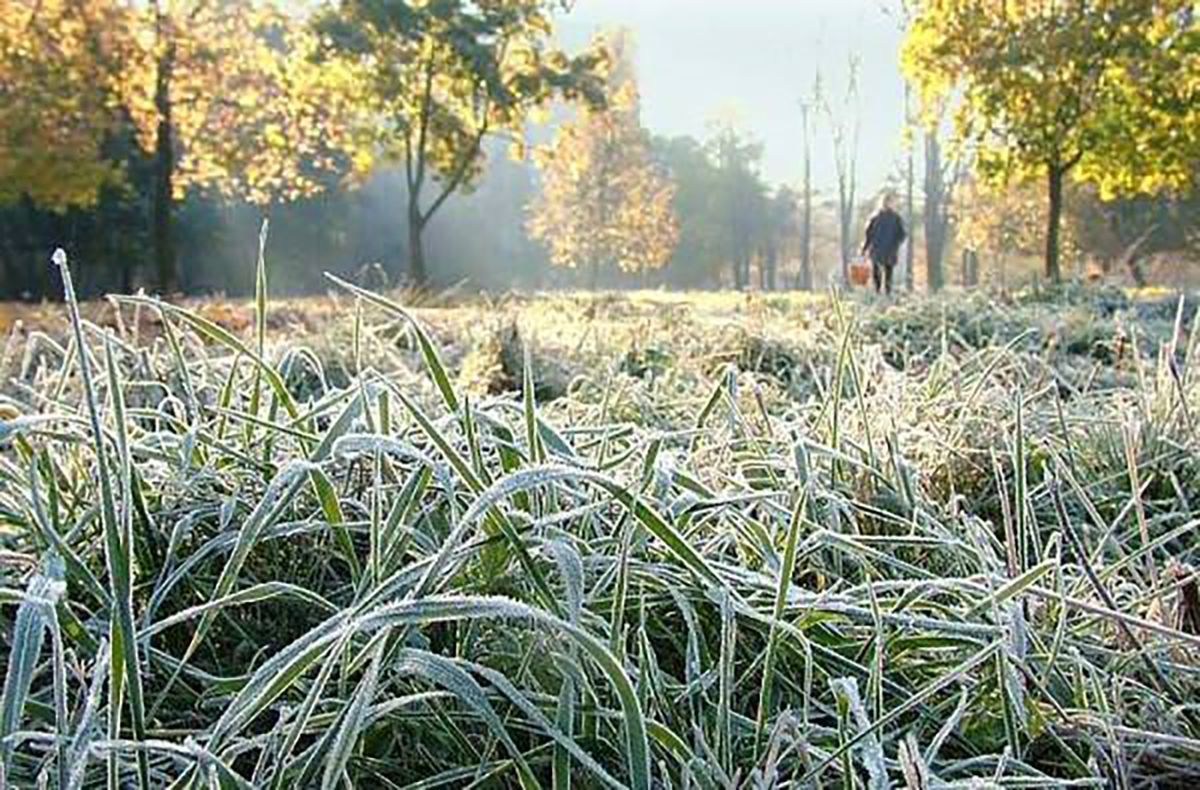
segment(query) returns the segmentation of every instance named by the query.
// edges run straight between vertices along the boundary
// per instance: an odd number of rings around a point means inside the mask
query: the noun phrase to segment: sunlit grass
[[[0,730],[5,778],[15,786],[430,787],[434,786],[637,787],[964,786],[973,780],[1020,787],[1191,782],[1200,763],[1200,643],[1184,593],[1195,588],[1200,393],[1194,325],[1168,308],[1143,315],[1122,295],[1084,291],[1035,296],[975,294],[878,302],[856,295],[552,294],[417,303],[401,294],[376,296],[335,281],[333,295],[278,304],[170,306],[145,297],[119,299],[121,321],[88,304],[70,335],[64,310],[38,334],[14,335],[5,358],[0,493],[6,680]]]

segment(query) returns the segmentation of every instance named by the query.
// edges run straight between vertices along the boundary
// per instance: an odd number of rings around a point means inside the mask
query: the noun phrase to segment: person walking
[[[872,278],[875,292],[879,293],[882,287],[889,296],[892,292],[893,272],[897,264],[899,248],[908,236],[902,218],[892,208],[893,195],[889,192],[883,195],[878,209],[871,217],[866,227],[865,238],[860,254],[869,254],[872,266]]]

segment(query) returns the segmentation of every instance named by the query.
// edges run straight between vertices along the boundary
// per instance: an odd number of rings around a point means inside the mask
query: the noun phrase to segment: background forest
[[[1200,225],[1194,173],[1194,81],[1179,78],[1182,59],[1196,57],[1193,38],[1170,39],[1151,24],[1138,40],[1114,42],[1106,60],[1073,35],[1070,19],[1059,20],[1060,32],[974,20],[979,40],[949,34],[969,21],[947,13],[937,24],[904,2],[867,9],[902,26],[905,112],[893,118],[879,110],[878,86],[862,83],[858,52],[825,54],[831,66],[793,75],[791,95],[778,96],[779,111],[798,116],[800,133],[778,157],[794,160],[801,178],[780,180],[763,172],[763,142],[737,114],[714,111],[704,134],[662,136],[641,120],[636,34],[627,29],[596,30],[585,47],[560,50],[555,28],[573,9],[555,2],[376,4],[360,0],[315,5],[177,2],[130,5],[114,0],[52,0],[5,4],[0,26],[0,299],[41,300],[61,292],[44,257],[57,244],[73,253],[82,295],[137,289],[239,295],[253,290],[253,252],[261,218],[270,217],[282,292],[320,291],[325,268],[374,283],[451,285],[470,290],[570,286],[709,288],[818,288],[843,279],[862,225],[884,191],[892,191],[915,233],[902,259],[906,287],[1026,283],[1035,273],[1181,285],[1194,280]],[[1076,111],[1070,119],[1024,113],[1031,85],[996,79],[1011,62],[1032,70],[1062,67],[1080,87],[1055,86]],[[1139,106],[1131,85],[1104,85],[1087,68],[1138,56],[1156,37],[1170,44],[1139,87],[1172,86],[1155,107]],[[1047,156],[1062,159],[1057,202],[1061,272],[1046,271],[1047,192],[1042,173]],[[894,149],[889,177],[867,184],[860,175],[864,125]],[[992,91],[956,84],[962,100],[950,109],[946,63]],[[1120,12],[1148,24],[1156,15],[1133,5]],[[814,180],[814,165],[833,164],[834,179]],[[1038,62],[1050,43],[1061,63]],[[570,235],[547,233],[571,216]],[[1001,34],[1013,47],[988,47]]]

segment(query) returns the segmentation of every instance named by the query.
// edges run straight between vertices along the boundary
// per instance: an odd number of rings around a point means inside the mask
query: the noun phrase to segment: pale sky
[[[802,171],[799,99],[810,91],[816,68],[823,72],[827,92],[839,101],[845,90],[848,56],[854,52],[861,58],[860,109],[862,124],[859,161],[860,195],[873,195],[902,157],[903,87],[897,63],[900,34],[895,16],[883,10],[896,5],[895,0],[577,0],[572,12],[558,20],[562,43],[575,48],[598,29],[619,25],[630,27],[635,34],[644,123],[656,134],[688,134],[703,139],[710,119],[731,114],[764,145],[763,173],[769,182],[798,183]],[[827,119],[819,117],[814,145],[814,177],[820,189],[834,185],[833,155]]]

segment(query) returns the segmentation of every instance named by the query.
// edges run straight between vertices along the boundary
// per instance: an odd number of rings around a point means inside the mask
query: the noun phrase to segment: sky
[[[896,0],[576,0],[573,10],[558,21],[562,44],[578,48],[597,30],[620,25],[633,30],[644,123],[654,134],[689,134],[702,140],[712,119],[730,117],[764,145],[762,173],[769,182],[798,184],[802,173],[802,130],[800,100],[809,93],[818,68],[836,109],[845,90],[850,54],[860,57],[860,119],[859,173],[860,195],[873,195],[898,167],[902,156],[903,85],[896,60],[901,37],[895,15],[884,12]],[[818,117],[813,152],[814,180],[818,189],[829,189],[836,184],[828,119]]]

